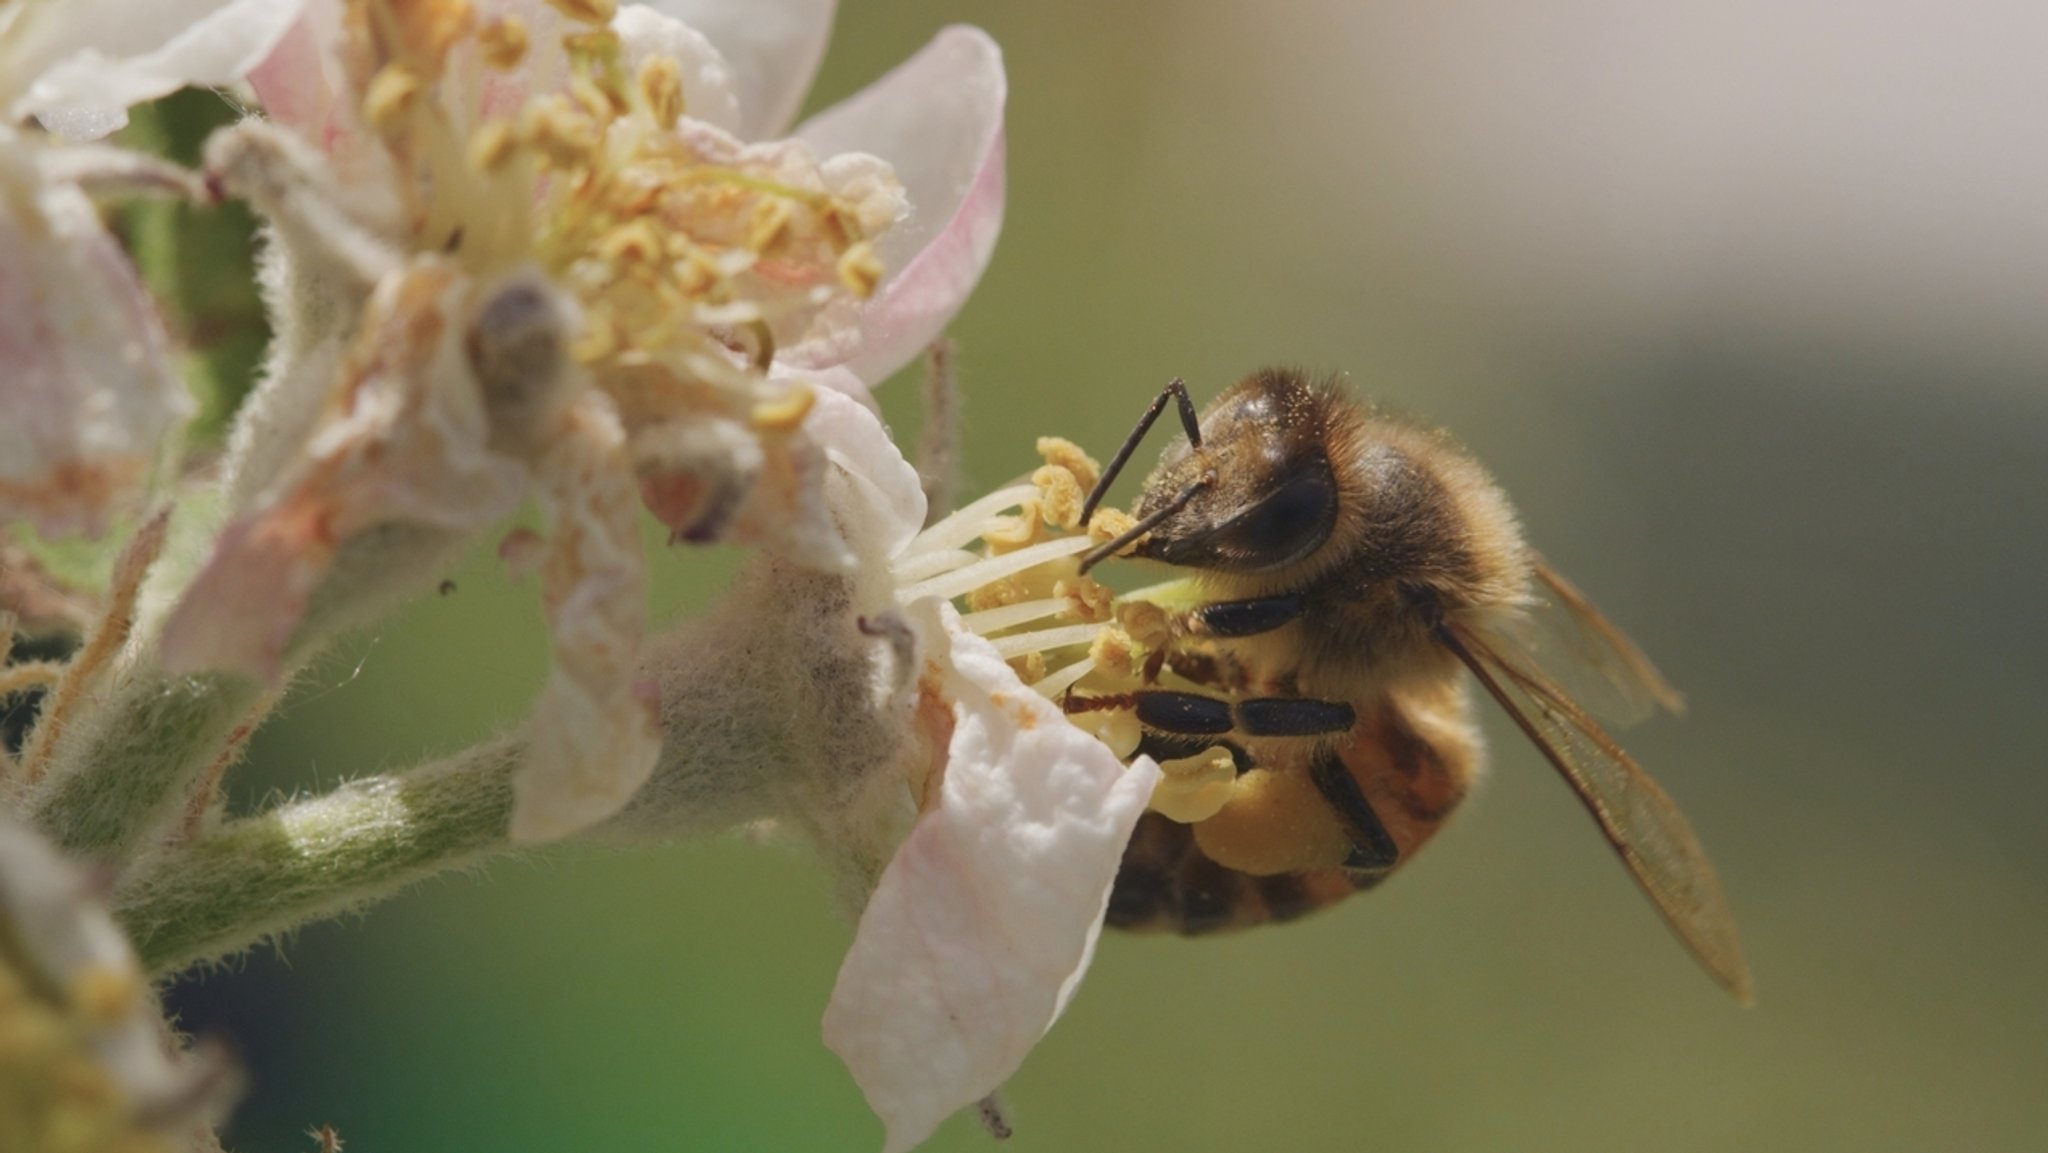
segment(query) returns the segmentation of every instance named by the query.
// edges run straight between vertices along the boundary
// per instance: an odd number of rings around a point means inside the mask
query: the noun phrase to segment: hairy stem
[[[115,910],[148,972],[161,975],[244,949],[266,937],[388,897],[412,883],[440,871],[469,865],[513,849],[506,832],[511,804],[510,778],[527,748],[522,737],[499,738],[398,775],[366,778],[321,796],[228,824],[198,841],[141,862],[115,896]]]

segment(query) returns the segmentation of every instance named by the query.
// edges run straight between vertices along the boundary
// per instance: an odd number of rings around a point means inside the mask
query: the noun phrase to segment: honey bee
[[[1446,437],[1369,410],[1336,382],[1271,368],[1239,381],[1198,416],[1179,380],[1162,391],[1087,497],[1084,524],[1152,424],[1173,400],[1186,430],[1146,481],[1129,529],[1083,557],[1083,570],[1118,553],[1178,567],[1184,577],[1125,597],[1155,607],[1165,629],[1134,693],[1067,696],[1069,713],[1127,708],[1141,725],[1139,750],[1163,762],[1226,754],[1227,801],[1189,824],[1148,811],[1130,841],[1108,905],[1110,925],[1194,934],[1295,918],[1377,885],[1416,854],[1470,791],[1484,755],[1468,689],[1475,680],[1568,782],[1643,890],[1698,961],[1730,993],[1747,1004],[1752,984],[1730,912],[1706,854],[1679,809],[1557,681],[1570,665],[1625,707],[1679,709],[1681,700],[1631,641],[1526,545],[1508,499],[1485,471]],[[1570,645],[1567,664],[1545,669],[1543,618]]]

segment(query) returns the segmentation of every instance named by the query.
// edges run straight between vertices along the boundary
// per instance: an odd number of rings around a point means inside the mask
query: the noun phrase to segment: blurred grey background
[[[1180,374],[1202,398],[1266,362],[1348,370],[1362,392],[1454,430],[1520,503],[1531,538],[1635,636],[1690,696],[1691,715],[1630,730],[1626,743],[1683,804],[1721,867],[1760,983],[1757,1009],[1729,1005],[1668,937],[1568,793],[1496,715],[1494,781],[1428,853],[1386,888],[1300,925],[1217,941],[1108,937],[1083,993],[1011,1087],[1019,1149],[2032,1150],[2048,1147],[2048,783],[2041,772],[2048,556],[2048,69],[2048,9],[2030,3],[1492,2],[848,3],[811,107],[853,92],[952,20],[983,24],[1005,47],[1011,77],[1009,217],[991,274],[959,324],[971,493],[1031,468],[1033,435],[1060,432],[1106,455],[1161,382]],[[188,1022],[238,1037],[257,1075],[231,1144],[250,1153],[312,1147],[303,1130],[331,1121],[355,1149],[870,1150],[881,1134],[816,1029],[848,931],[802,858],[737,840],[627,855],[567,850],[433,884],[354,923],[323,926],[179,991]],[[335,657],[254,744],[243,804],[450,749],[516,717],[545,669],[535,598],[480,559],[441,597]],[[679,552],[662,557],[664,614],[708,604],[732,558]],[[883,403],[905,437],[917,426],[914,381],[897,381]],[[954,1120],[930,1148],[983,1150],[972,1122]]]

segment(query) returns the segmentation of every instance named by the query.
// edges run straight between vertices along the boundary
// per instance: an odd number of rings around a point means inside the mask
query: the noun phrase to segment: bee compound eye
[[[1319,456],[1295,468],[1251,508],[1231,521],[1225,531],[1229,548],[1243,558],[1249,568],[1270,568],[1292,563],[1310,554],[1327,539],[1334,525],[1337,509],[1335,483],[1327,461]]]

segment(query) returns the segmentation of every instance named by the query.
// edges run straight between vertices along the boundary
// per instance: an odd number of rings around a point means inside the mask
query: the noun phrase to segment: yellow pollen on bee
[[[666,130],[673,129],[686,108],[680,67],[673,58],[663,55],[652,55],[642,62],[636,80],[636,86],[650,116],[658,126]]]
[[[812,388],[807,386],[794,389],[782,398],[757,404],[751,413],[750,422],[756,430],[774,433],[790,433],[798,428],[815,405],[816,395]]]
[[[502,71],[514,68],[524,59],[530,48],[530,35],[524,22],[515,15],[505,15],[486,24],[479,30],[478,40],[483,59],[489,67]]]
[[[1107,746],[1119,760],[1128,760],[1135,755],[1143,735],[1141,726],[1132,711],[1119,709],[1071,713],[1066,717],[1070,722]]]
[[[1160,764],[1161,773],[1148,806],[1172,820],[1185,824],[1191,824],[1211,818],[1231,800],[1236,790],[1237,774],[1234,762],[1226,750],[1212,749],[1190,757],[1171,760]]]
[[[547,0],[549,6],[570,19],[587,24],[603,26],[610,24],[616,14],[616,0]]]
[[[617,351],[623,344],[622,336],[615,321],[607,311],[592,309],[586,313],[583,326],[570,347],[572,357],[580,363],[589,364],[601,360]]]
[[[403,64],[391,63],[379,70],[368,86],[362,102],[361,113],[365,121],[380,131],[390,131],[416,102],[422,90],[421,79]]]
[[[847,247],[841,254],[837,263],[837,273],[841,284],[858,299],[866,300],[874,294],[886,270],[871,242],[861,240]]]

